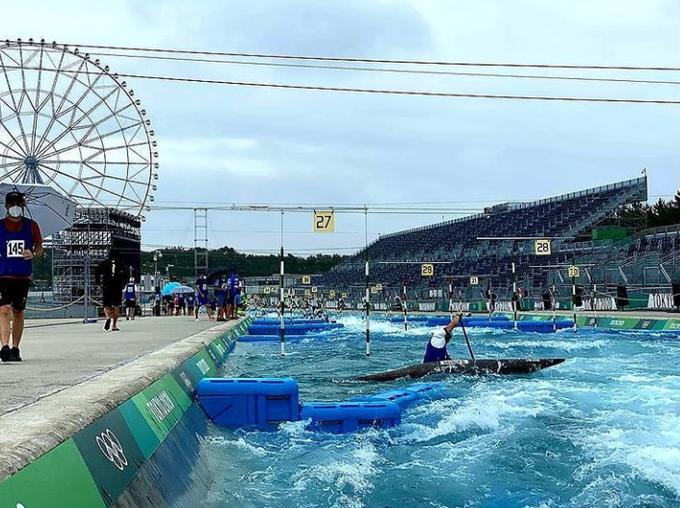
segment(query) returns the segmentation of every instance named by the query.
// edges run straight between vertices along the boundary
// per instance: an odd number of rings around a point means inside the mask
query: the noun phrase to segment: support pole
[[[449,280],[448,288],[449,306],[450,318],[452,321],[454,316],[453,303],[453,287],[450,277]],[[462,304],[460,310],[462,313]]]
[[[556,299],[555,295],[556,289],[555,285],[553,284],[551,293],[552,305],[552,317],[553,329],[554,333],[557,329],[556,320]]]
[[[367,212],[367,209],[365,205],[364,209],[365,221],[365,309],[366,331],[366,356],[370,356],[371,352],[370,345],[370,299],[369,276],[369,264],[368,241]]]
[[[592,309],[594,313],[594,321],[593,325],[596,329],[598,325],[597,319],[598,319],[597,311],[596,298],[597,292],[596,285],[597,284],[593,283],[593,291],[591,300],[592,304]]]
[[[517,313],[517,307],[519,302],[518,297],[517,291],[516,268],[516,263],[513,261],[511,265],[512,270],[513,284],[512,307],[513,305],[513,326],[514,330],[517,330],[517,322],[518,318]]]
[[[404,330],[407,331],[408,329],[407,305],[407,287],[405,283],[404,283],[403,287],[402,300],[402,308],[404,320]]]
[[[577,325],[576,304],[576,294],[577,290],[576,285],[576,278],[574,273],[572,279],[572,301],[573,323],[573,329],[575,333],[577,330]],[[575,255],[572,251],[572,257],[571,255],[572,262],[572,266],[576,266],[575,263]]]
[[[285,272],[284,261],[284,247],[283,236],[284,212],[281,210],[280,219],[280,234],[281,238],[280,255],[280,326],[279,330],[280,346],[280,352],[281,356],[285,356],[285,315],[284,317],[285,307],[284,301],[285,293],[285,285],[284,276]]]

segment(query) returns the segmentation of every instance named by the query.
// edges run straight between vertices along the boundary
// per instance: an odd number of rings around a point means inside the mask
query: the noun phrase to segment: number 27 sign
[[[334,214],[332,210],[328,211],[317,211],[315,210],[313,214],[313,228],[314,232],[334,232]]]

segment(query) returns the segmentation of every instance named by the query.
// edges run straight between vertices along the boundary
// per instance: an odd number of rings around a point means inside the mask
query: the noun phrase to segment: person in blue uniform
[[[43,254],[42,237],[38,224],[30,218],[24,217],[26,202],[25,196],[19,192],[8,192],[5,197],[6,217],[0,221],[0,341],[2,346],[0,350],[0,358],[2,362],[22,360],[19,347],[24,329],[24,315],[31,279],[33,258]]]
[[[188,293],[186,297],[187,314],[190,316],[193,316],[195,312],[195,297],[194,293]]]
[[[212,311],[209,305],[209,293],[207,276],[204,272],[195,282],[196,294],[196,302],[194,314],[196,322],[198,321],[200,308],[205,306],[210,321],[212,318]]]
[[[216,321],[226,321],[225,313],[226,311],[227,297],[228,289],[227,287],[228,283],[227,278],[221,275],[216,280],[214,292],[216,303],[217,310],[217,314]]]
[[[459,323],[462,317],[462,314],[457,314],[445,327],[439,328],[433,332],[427,344],[425,354],[423,359],[423,363],[427,363],[441,361],[451,359],[447,351],[447,345],[451,339],[453,330]]]
[[[135,320],[135,311],[137,302],[136,293],[136,289],[134,277],[130,277],[128,284],[126,284],[124,291],[124,296],[126,315],[126,320]]]

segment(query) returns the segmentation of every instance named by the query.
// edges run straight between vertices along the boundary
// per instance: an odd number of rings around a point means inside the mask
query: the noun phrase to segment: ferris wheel
[[[49,185],[84,207],[116,207],[138,216],[148,209],[158,176],[158,155],[154,132],[143,108],[131,89],[104,65],[74,47],[30,40],[0,41],[0,183]]]

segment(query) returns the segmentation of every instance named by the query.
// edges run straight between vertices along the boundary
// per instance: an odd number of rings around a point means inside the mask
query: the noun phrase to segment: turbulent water
[[[526,377],[451,377],[444,379],[449,397],[405,409],[401,427],[336,436],[306,431],[303,422],[285,424],[279,432],[229,431],[212,427],[204,450],[216,477],[206,500],[206,506],[279,507],[397,507],[506,506],[510,507],[607,506],[680,506],[680,339],[646,332],[566,331],[548,335],[470,328],[469,336],[478,357],[567,357],[567,363]],[[326,400],[335,401],[409,384],[406,380],[385,385],[352,382],[352,377],[420,361],[429,330],[415,325],[405,333],[402,326],[382,321],[372,323],[372,357],[364,356],[364,323],[359,317],[344,317],[345,328],[290,345],[285,359],[277,355],[279,344],[239,344],[223,369],[223,376],[291,376],[299,381],[302,401]],[[452,353],[461,358],[467,353],[461,334],[456,330]]]

